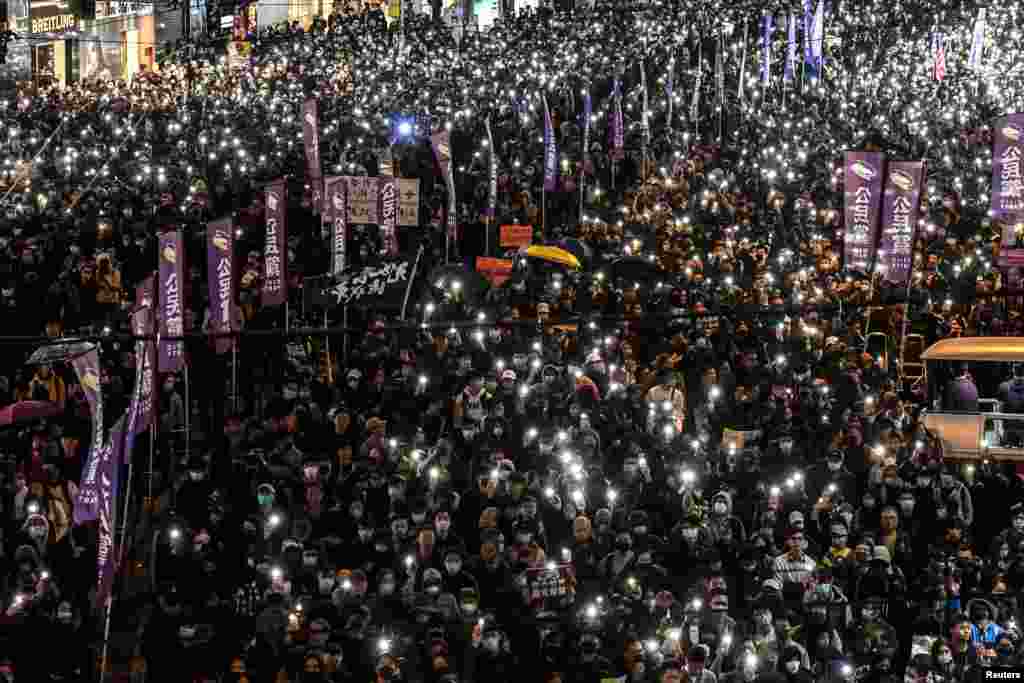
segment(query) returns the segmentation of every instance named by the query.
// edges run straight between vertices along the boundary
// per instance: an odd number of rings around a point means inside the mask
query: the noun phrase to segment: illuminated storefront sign
[[[31,29],[33,33],[43,33],[58,32],[68,30],[75,30],[77,26],[77,19],[74,15],[68,14],[59,14],[48,16],[36,16],[34,12],[31,22]]]

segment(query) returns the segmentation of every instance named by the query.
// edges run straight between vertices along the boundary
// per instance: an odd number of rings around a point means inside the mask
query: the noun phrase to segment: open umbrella
[[[58,403],[47,401],[19,401],[0,410],[0,427],[9,426],[22,422],[49,417],[60,414],[64,408]]]
[[[580,269],[580,261],[576,256],[562,248],[551,246],[529,246],[526,251],[527,257],[541,260],[570,267],[574,269]]]
[[[592,261],[593,256],[592,249],[580,240],[575,238],[566,238],[558,242],[557,247],[563,249],[576,257],[579,262],[585,267]]]

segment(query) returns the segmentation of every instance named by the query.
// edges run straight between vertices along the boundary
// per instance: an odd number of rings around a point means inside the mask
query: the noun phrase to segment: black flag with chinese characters
[[[396,309],[400,309],[411,279],[415,278],[415,254],[408,254],[372,265],[347,271],[328,286],[326,291],[329,307],[353,306]]]

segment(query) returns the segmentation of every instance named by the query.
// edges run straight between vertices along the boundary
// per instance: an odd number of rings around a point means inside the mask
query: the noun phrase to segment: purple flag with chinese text
[[[1003,248],[1016,246],[1017,226],[1024,221],[1024,177],[1022,177],[1022,145],[1024,134],[1024,113],[1014,113],[997,120],[993,127],[993,138],[991,212],[993,218],[1004,223]]]
[[[158,269],[159,281],[159,294],[158,301],[160,309],[159,319],[161,337],[179,337],[183,336],[184,316],[183,264],[184,257],[181,231],[168,231],[159,235],[159,265]],[[161,339],[159,351],[159,372],[169,373],[181,370],[184,364],[184,341]]]
[[[73,515],[75,524],[80,524],[97,519],[99,502],[98,491],[98,464],[104,445],[104,417],[102,387],[100,381],[99,349],[94,348],[69,360],[75,372],[79,383],[84,393],[90,409],[93,427],[88,458],[83,469],[79,487],[79,494],[75,501]]]
[[[151,427],[153,419],[153,394],[155,363],[155,341],[147,339],[137,339],[135,344],[136,364],[135,384],[129,409],[128,428],[135,436]],[[139,306],[131,315],[132,333],[138,337],[150,335],[152,331],[152,306]]]
[[[279,179],[268,186],[266,190],[264,261],[263,283],[261,300],[264,306],[276,306],[284,304],[287,297],[287,264],[286,185],[284,179]]]
[[[111,591],[116,568],[115,534],[116,524],[116,502],[118,493],[120,468],[126,451],[130,450],[134,442],[134,436],[125,426],[124,415],[111,430],[110,438],[101,450],[98,465],[98,534],[96,605],[99,608],[105,607],[111,596]]]
[[[207,228],[207,241],[208,289],[210,313],[210,333],[233,333],[234,279],[234,226],[230,217],[208,223]],[[233,341],[232,337],[215,337],[214,346],[218,354],[227,353],[232,347]]]
[[[558,160],[557,149],[550,112],[546,98],[543,99],[544,108],[544,191],[551,192],[557,190],[558,168]]]
[[[869,152],[846,152],[844,156],[844,264],[846,268],[870,273],[875,255],[881,205],[883,174],[885,159],[883,153]]]
[[[916,231],[924,173],[924,163],[920,161],[890,161],[887,165],[887,170],[883,202],[880,250],[884,267],[883,276],[886,281],[902,286],[907,286],[913,266],[913,245]]]
[[[315,213],[320,211],[322,185],[321,165],[319,145],[318,102],[313,98],[308,98],[303,105],[303,130],[306,161],[306,177],[312,192],[312,205]]]
[[[329,232],[331,243],[331,273],[337,276],[343,272],[346,266],[347,254],[347,229],[348,215],[346,178],[338,176],[331,176],[326,179],[324,185],[324,217],[329,225]]]

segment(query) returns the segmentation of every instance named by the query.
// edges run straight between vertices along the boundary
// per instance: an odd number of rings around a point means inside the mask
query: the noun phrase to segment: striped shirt
[[[805,586],[811,582],[816,566],[815,560],[806,554],[801,554],[799,558],[792,561],[786,553],[776,557],[773,562],[774,577],[783,585],[788,582],[798,583]]]

